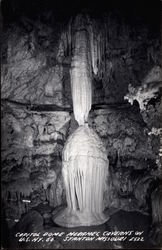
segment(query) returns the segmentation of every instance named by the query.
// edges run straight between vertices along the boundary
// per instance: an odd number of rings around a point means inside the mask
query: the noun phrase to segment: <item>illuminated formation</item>
[[[108,167],[109,163],[107,157],[106,151],[99,136],[88,125],[87,121],[89,112],[91,108],[92,98],[92,85],[91,87],[92,78],[91,73],[94,68],[94,58],[95,53],[92,53],[93,48],[92,47],[91,34],[85,28],[87,19],[80,15],[78,15],[75,20],[73,28],[74,30],[74,34],[73,43],[74,51],[71,64],[71,81],[74,115],[80,127],[70,135],[65,145],[63,152],[63,166],[62,171],[66,192],[67,208],[60,212],[54,220],[59,225],[66,227],[86,226],[103,224],[108,219],[104,213],[103,214],[104,208],[103,198],[108,172]]]

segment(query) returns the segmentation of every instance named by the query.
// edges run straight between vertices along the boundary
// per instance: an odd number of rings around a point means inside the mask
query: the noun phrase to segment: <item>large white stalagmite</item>
[[[67,208],[60,212],[54,219],[55,223],[62,226],[67,227],[89,226],[102,224],[108,219],[104,212],[104,207],[103,196],[106,185],[106,182],[108,174],[108,167],[109,163],[107,157],[106,151],[100,138],[88,125],[87,121],[89,112],[91,108],[92,98],[92,89],[91,85],[92,79],[91,72],[94,67],[94,58],[92,61],[92,51],[94,47],[92,49],[92,37],[88,31],[87,26],[87,20],[83,15],[78,15],[75,20],[73,28],[73,43],[74,52],[71,65],[71,78],[72,94],[74,114],[76,120],[78,121],[79,127],[74,133],[70,135],[64,147],[63,154],[63,164],[62,171],[66,192]]]

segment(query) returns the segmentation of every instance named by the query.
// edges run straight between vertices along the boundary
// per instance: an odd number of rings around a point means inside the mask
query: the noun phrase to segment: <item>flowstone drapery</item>
[[[66,192],[67,208],[60,212],[54,219],[55,223],[62,226],[67,227],[89,226],[103,224],[108,218],[104,213],[104,207],[103,198],[104,190],[108,173],[108,167],[109,163],[107,157],[106,151],[99,136],[88,125],[87,121],[89,112],[91,108],[92,98],[92,89],[91,84],[92,80],[91,73],[93,69],[93,63],[91,51],[92,41],[90,43],[91,35],[87,28],[87,24],[88,18],[81,15],[78,15],[75,20],[73,28],[74,34],[73,43],[74,52],[71,64],[71,81],[74,115],[79,125],[79,126],[74,133],[70,135],[64,147],[63,154],[63,164],[62,171]]]

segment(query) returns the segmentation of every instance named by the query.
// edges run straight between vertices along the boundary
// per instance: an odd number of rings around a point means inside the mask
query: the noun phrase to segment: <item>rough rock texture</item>
[[[2,76],[2,98],[6,98],[11,100],[15,100],[23,103],[56,104],[59,106],[68,106],[68,93],[65,97],[65,90],[70,93],[69,71],[67,71],[68,59],[67,63],[63,64],[64,53],[59,45],[65,40],[61,40],[61,33],[59,23],[54,29],[38,20],[36,22],[25,18],[18,24],[12,23],[5,32],[5,38],[3,55]]]
[[[48,201],[51,206],[55,207],[60,205],[63,201],[63,189],[61,173],[61,161],[62,149],[67,136],[70,117],[68,112],[48,112],[44,113],[38,112],[30,112],[24,107],[23,109],[12,104],[6,104],[2,106],[2,173],[3,177],[2,180],[3,194],[2,196],[5,203],[7,216],[15,216],[15,219],[19,219],[22,213],[23,213],[43,202]],[[14,209],[17,211],[15,215]]]
[[[109,172],[110,170],[110,177],[108,181],[108,189],[105,193],[105,203],[109,206],[116,207],[116,208],[120,207],[127,210],[131,210],[140,209],[147,212],[148,206],[147,199],[150,195],[150,188],[152,184],[160,174],[160,168],[156,163],[159,153],[160,139],[155,137],[150,139],[148,135],[149,130],[143,120],[137,107],[130,107],[129,105],[117,106],[113,105],[105,110],[97,110],[91,113],[90,120],[91,125],[97,132],[102,139],[106,147],[110,165]]]
[[[47,236],[47,230],[44,229],[43,220],[43,218],[40,213],[34,210],[30,211],[24,215],[22,217],[20,220],[12,230],[12,234],[15,235],[20,233],[20,231],[23,236],[23,233],[28,233],[28,237],[24,237],[24,236],[19,237],[19,236],[14,238],[14,245],[17,249],[21,248],[26,249],[52,249],[62,249],[62,245],[60,244],[58,240],[49,240],[49,236],[44,237],[43,241],[42,243],[42,240],[37,240],[42,238],[40,237],[46,233]],[[32,233],[36,235],[32,238]],[[35,237],[36,241],[33,240]],[[40,236],[36,236],[39,235],[40,233]]]
[[[43,14],[38,18],[31,17],[28,12],[22,17],[17,18],[14,22],[8,21],[4,15],[4,25],[3,29],[4,35],[4,40],[2,50],[2,90],[1,92],[2,98],[7,98],[25,103],[29,103],[56,104],[63,107],[71,105],[70,71],[71,61],[73,55],[77,28],[72,17],[65,17],[64,21],[60,20],[56,14],[44,10]],[[113,102],[123,102],[123,98],[127,93],[128,85],[139,86],[143,80],[152,69],[160,66],[160,45],[158,24],[155,31],[152,31],[150,26],[144,22],[137,20],[133,22],[127,17],[123,17],[118,13],[110,12],[100,15],[96,18],[92,15],[87,15],[86,21],[82,23],[81,29],[86,33],[90,33],[90,40],[88,46],[90,51],[88,56],[92,58],[92,67],[88,73],[93,75],[93,103]]]
[[[67,112],[37,112],[28,110],[10,103],[5,103],[2,108],[2,195],[6,216],[10,225],[16,224],[15,220],[19,220],[22,214],[39,205],[47,202],[53,209],[65,203],[65,192],[61,173],[62,165],[62,151],[67,138],[78,126],[73,117]],[[159,155],[160,139],[158,135],[152,133],[145,123],[138,107],[126,105],[111,105],[104,109],[99,109],[91,112],[89,118],[89,124],[98,134],[105,146],[109,162],[109,177],[104,195],[104,206],[109,207],[121,208],[127,211],[138,210],[143,212],[147,212],[151,205],[151,193],[158,184],[158,179],[160,178],[161,168],[160,163],[158,164]]]
[[[144,79],[141,84],[143,85],[137,88],[133,88],[130,84],[128,87],[129,93],[123,98],[126,99],[127,99],[132,105],[135,100],[139,103],[140,110],[143,111],[145,110],[150,100],[158,97],[160,86],[161,88],[162,78],[161,73],[161,69],[159,66],[155,66],[148,74]]]

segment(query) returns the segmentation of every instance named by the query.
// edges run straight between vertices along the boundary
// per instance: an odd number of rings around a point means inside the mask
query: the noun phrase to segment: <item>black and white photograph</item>
[[[95,1],[72,0],[0,0],[1,44],[1,249],[149,249],[162,249],[162,97],[161,44],[162,30],[162,1],[158,0],[145,1],[133,0],[101,0]]]

